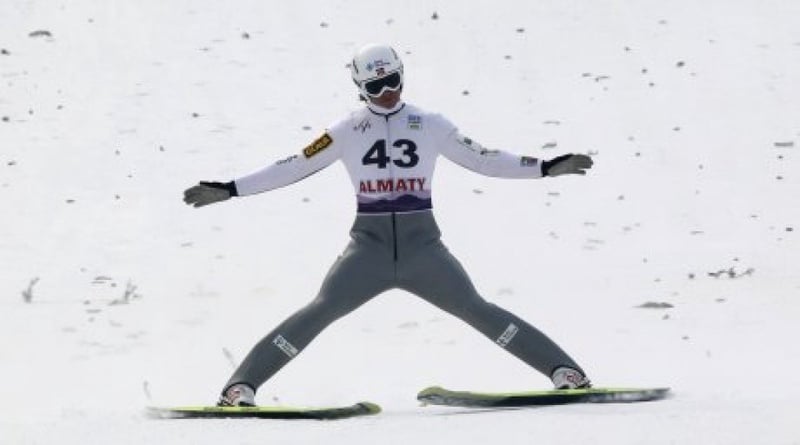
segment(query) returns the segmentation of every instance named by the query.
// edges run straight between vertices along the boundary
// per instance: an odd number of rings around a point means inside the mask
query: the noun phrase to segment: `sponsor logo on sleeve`
[[[310,158],[321,152],[332,144],[333,140],[328,133],[325,133],[317,139],[308,146],[303,149],[303,153],[306,158]]]
[[[523,167],[534,167],[538,165],[539,161],[537,158],[525,156],[522,156],[520,161],[520,165]]]
[[[478,143],[474,141],[470,138],[462,135],[458,135],[457,141],[465,148],[478,154],[484,156],[494,155],[499,152],[496,150],[491,150],[487,149]]]
[[[294,160],[298,158],[298,155],[293,155],[283,159],[282,159],[276,162],[277,165],[281,165],[290,163],[294,161]]]

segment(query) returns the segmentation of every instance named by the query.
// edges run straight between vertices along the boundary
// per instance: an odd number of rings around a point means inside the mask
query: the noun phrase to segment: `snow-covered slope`
[[[82,1],[66,2],[8,0],[0,3],[0,356],[0,443],[583,443],[800,443],[796,414],[799,378],[800,208],[800,3],[787,1],[597,1],[343,2]],[[406,65],[405,99],[444,114],[484,145],[547,158],[568,152],[592,153],[597,164],[587,177],[521,182],[483,178],[441,161],[433,200],[444,238],[487,298],[514,311],[552,336],[584,365],[597,385],[668,385],[676,396],[664,402],[627,406],[582,406],[472,414],[456,410],[417,407],[415,392],[431,384],[473,389],[507,390],[548,387],[549,382],[456,320],[405,293],[392,290],[333,326],[259,392],[260,403],[337,404],[367,399],[385,407],[381,416],[342,422],[164,422],[143,419],[145,405],[212,403],[231,370],[257,339],[313,296],[326,270],[344,246],[355,207],[345,170],[338,165],[289,188],[198,210],[183,206],[181,190],[201,179],[229,180],[296,151],[358,103],[346,66],[354,50],[366,42],[388,42],[400,50]]]

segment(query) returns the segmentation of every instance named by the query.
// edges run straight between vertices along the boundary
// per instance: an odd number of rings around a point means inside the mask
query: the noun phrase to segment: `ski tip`
[[[417,398],[421,398],[426,396],[427,395],[435,393],[440,393],[445,390],[444,389],[443,387],[439,386],[430,386],[418,392],[417,397]]]
[[[382,412],[382,408],[378,405],[374,403],[366,401],[363,401],[356,404],[357,405],[361,407],[369,414],[378,414]]]
[[[431,402],[444,393],[448,391],[444,388],[440,386],[430,386],[418,392],[416,397],[421,406],[425,407],[431,404]]]

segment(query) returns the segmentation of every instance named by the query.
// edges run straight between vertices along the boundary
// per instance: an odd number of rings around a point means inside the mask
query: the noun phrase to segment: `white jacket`
[[[411,212],[431,208],[432,177],[439,154],[459,165],[483,175],[507,178],[537,178],[542,176],[540,159],[514,155],[503,151],[489,150],[459,132],[453,124],[441,115],[427,112],[415,106],[401,102],[392,110],[382,109],[371,104],[335,124],[299,154],[291,156],[254,173],[235,180],[238,194],[242,196],[272,190],[298,181],[340,160],[344,163],[352,181],[357,199],[359,213]]]

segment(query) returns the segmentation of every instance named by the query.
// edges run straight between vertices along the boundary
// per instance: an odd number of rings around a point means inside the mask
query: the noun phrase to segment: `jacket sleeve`
[[[449,160],[463,167],[482,175],[501,178],[542,178],[542,161],[533,157],[516,155],[505,151],[487,149],[477,142],[464,135],[451,123],[442,116],[436,115],[435,120],[439,139],[438,144],[440,153]]]
[[[234,181],[239,195],[244,196],[269,191],[295,183],[327,167],[339,159],[345,141],[341,140],[342,131],[338,131],[340,124],[332,127],[297,154],[288,157],[253,173],[239,178]]]

